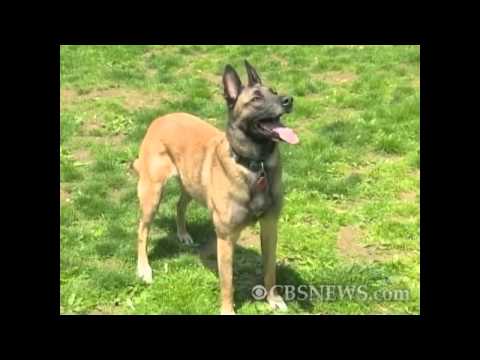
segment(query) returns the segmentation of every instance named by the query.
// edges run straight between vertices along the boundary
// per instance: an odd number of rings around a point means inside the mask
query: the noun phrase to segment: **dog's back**
[[[173,151],[176,151],[175,147],[179,145],[183,147],[182,152],[188,148],[202,147],[213,137],[222,134],[218,129],[197,117],[187,113],[172,113],[158,118],[152,122],[148,129],[142,144],[140,151],[147,150],[146,147],[152,148],[149,150],[154,150],[155,146],[162,144]],[[179,134],[181,137],[181,141],[178,141]]]
[[[147,176],[154,182],[162,180],[173,175],[179,175],[185,188],[195,197],[197,192],[195,188],[201,181],[203,164],[207,155],[208,144],[215,138],[225,136],[223,132],[197,117],[187,113],[172,113],[153,120],[140,147],[140,156],[134,163],[134,168],[143,177]],[[203,202],[205,199],[197,199]]]

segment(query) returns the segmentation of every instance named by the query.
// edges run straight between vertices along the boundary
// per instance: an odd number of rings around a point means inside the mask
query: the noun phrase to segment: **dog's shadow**
[[[164,217],[155,221],[153,226],[161,227],[167,231],[167,235],[160,238],[153,238],[152,242],[154,246],[149,256],[150,260],[153,261],[165,258],[174,257],[183,253],[189,253],[198,255],[203,265],[218,277],[216,250],[216,237],[212,222],[205,219],[199,222],[192,222],[187,225],[188,229],[194,240],[196,246],[187,246],[182,244],[177,240],[176,233],[176,223],[174,218],[170,217]],[[234,270],[235,302],[237,309],[247,302],[254,302],[252,295],[252,288],[256,285],[263,284],[262,265],[262,260],[261,255],[258,251],[237,244],[235,251]],[[280,285],[293,285],[296,287],[300,285],[308,285],[302,278],[300,274],[287,265],[277,266],[277,283]],[[295,300],[299,307],[308,312],[313,309],[313,304],[307,299],[305,300]],[[256,241],[260,242],[259,237]]]

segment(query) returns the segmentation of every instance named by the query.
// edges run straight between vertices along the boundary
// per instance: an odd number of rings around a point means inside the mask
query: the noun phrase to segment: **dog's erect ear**
[[[237,73],[232,66],[226,65],[224,72],[223,79],[224,90],[224,94],[228,104],[232,105],[240,94],[242,87],[241,81]]]
[[[261,80],[258,74],[254,68],[249,64],[247,60],[245,60],[245,64],[247,72],[248,78],[248,85],[251,86],[255,85],[256,84],[262,84]]]

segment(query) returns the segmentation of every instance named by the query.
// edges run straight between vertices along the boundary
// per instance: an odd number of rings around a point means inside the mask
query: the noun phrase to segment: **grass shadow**
[[[261,254],[257,251],[240,246],[236,246],[235,267],[234,273],[235,279],[235,303],[237,308],[241,308],[243,304],[255,301],[252,296],[252,288],[257,285],[263,285],[262,260]],[[292,285],[297,288],[300,285],[309,285],[297,271],[287,265],[277,265],[277,285]],[[303,300],[295,300],[294,302],[303,310],[309,312],[313,310],[313,305],[309,299]]]
[[[149,256],[151,261],[167,258],[174,257],[184,253],[197,255],[204,267],[208,269],[218,277],[216,249],[216,237],[213,225],[208,219],[195,223],[190,223],[187,225],[190,233],[194,239],[196,245],[192,247],[181,244],[176,237],[176,223],[174,217],[165,217],[160,220],[155,221],[153,226],[162,226],[169,234],[158,239],[154,239],[155,245]],[[246,248],[237,244],[235,251],[234,279],[235,291],[235,302],[237,309],[241,308],[243,304],[255,301],[252,297],[251,292],[252,288],[256,285],[263,284],[262,265],[262,258],[260,253],[253,249]],[[285,284],[297,286],[302,285],[308,285],[299,273],[292,268],[286,265],[277,266],[277,277],[279,285]],[[306,311],[311,311],[314,305],[307,299],[305,300],[295,300],[299,307]]]
[[[208,221],[193,222],[187,223],[187,228],[194,241],[195,246],[187,246],[179,242],[176,235],[176,220],[172,217],[162,217],[153,221],[152,227],[163,228],[167,233],[167,235],[156,239],[152,239],[154,246],[149,255],[150,260],[155,260],[177,256],[182,253],[189,253],[194,254],[198,253],[202,246],[210,240],[215,238],[214,228],[212,223]]]

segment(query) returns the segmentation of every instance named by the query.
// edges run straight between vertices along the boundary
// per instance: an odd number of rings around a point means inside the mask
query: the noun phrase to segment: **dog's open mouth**
[[[276,141],[281,140],[290,144],[295,144],[299,143],[299,139],[293,130],[284,126],[280,121],[278,117],[273,119],[268,119],[262,120],[257,122],[258,128],[267,136],[271,138]]]

